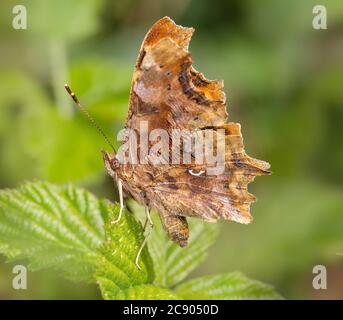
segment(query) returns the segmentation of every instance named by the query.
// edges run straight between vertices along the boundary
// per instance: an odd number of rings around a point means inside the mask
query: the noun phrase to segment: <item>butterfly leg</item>
[[[143,228],[143,232],[147,231],[146,230],[147,225],[148,221],[148,218],[146,217]]]
[[[142,243],[136,256],[135,263],[136,267],[140,270],[141,270],[141,268],[138,261],[141,253],[151,235],[153,230],[154,225],[150,215],[150,211],[149,207],[146,207],[146,221],[144,227],[144,232],[148,221],[150,228],[149,232]]]
[[[116,224],[120,221],[124,207],[123,192],[122,183],[120,179],[118,179],[117,188],[118,186],[119,195],[120,209],[119,214],[117,219],[111,222],[112,224]]]

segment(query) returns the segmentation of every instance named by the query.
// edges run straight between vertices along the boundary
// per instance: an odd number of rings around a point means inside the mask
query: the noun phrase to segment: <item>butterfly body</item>
[[[247,185],[258,175],[268,174],[269,163],[249,157],[245,152],[239,123],[227,123],[226,100],[222,81],[207,79],[192,67],[192,59],[187,47],[194,29],[177,26],[169,17],[164,17],[154,24],[144,39],[137,61],[131,87],[129,107],[125,128],[135,134],[138,138],[132,142],[128,138],[123,142],[136,146],[136,153],[128,155],[129,163],[122,163],[116,153],[111,154],[103,152],[104,161],[108,172],[114,180],[121,183],[124,191],[146,208],[154,209],[159,213],[163,227],[171,238],[181,246],[186,246],[189,233],[186,217],[195,217],[214,222],[221,218],[247,224],[251,221],[250,205],[256,198],[247,191]],[[204,151],[196,147],[183,151],[177,150],[173,140],[178,130],[183,130],[193,138],[201,137],[205,147],[202,163],[196,158],[197,152]],[[215,172],[212,161],[208,160],[206,148],[213,140],[222,141],[224,157],[217,161],[219,172]],[[156,139],[150,139],[157,129],[166,133],[168,149],[165,153],[154,149],[156,145]],[[221,149],[214,147],[217,155]],[[141,142],[147,137],[145,145]],[[207,136],[207,131],[211,131],[211,135]],[[176,158],[182,160],[177,163]]]

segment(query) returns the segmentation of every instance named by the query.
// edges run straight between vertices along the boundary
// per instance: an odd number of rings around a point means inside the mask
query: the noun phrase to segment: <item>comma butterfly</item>
[[[182,247],[186,247],[189,233],[186,217],[195,217],[214,222],[220,218],[246,224],[251,222],[250,205],[256,198],[247,191],[247,185],[254,180],[255,176],[268,174],[270,165],[266,162],[249,157],[245,152],[239,123],[227,122],[226,99],[222,89],[224,81],[210,80],[194,69],[188,47],[194,29],[178,26],[168,17],[164,17],[155,23],[146,35],[141,47],[134,71],[130,95],[129,108],[123,138],[125,148],[117,152],[109,153],[103,150],[103,157],[107,171],[117,183],[120,197],[120,213],[115,223],[119,221],[124,207],[123,191],[132,196],[135,200],[146,208],[146,215],[152,231],[153,224],[150,215],[150,210],[154,209],[158,212],[163,226],[170,238]],[[90,119],[97,126],[80,104],[74,93],[65,85],[74,100]],[[136,257],[136,264],[139,269],[138,259],[148,237],[146,237]]]

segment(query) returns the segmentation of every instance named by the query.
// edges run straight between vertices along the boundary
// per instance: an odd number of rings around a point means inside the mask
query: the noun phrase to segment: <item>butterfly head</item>
[[[116,156],[116,153],[114,152],[111,154],[104,150],[102,150],[102,152],[104,163],[108,173],[112,178],[116,178],[116,170],[118,169],[119,165],[119,161]]]

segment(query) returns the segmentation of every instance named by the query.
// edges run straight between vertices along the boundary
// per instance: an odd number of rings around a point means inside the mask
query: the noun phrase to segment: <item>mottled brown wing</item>
[[[188,216],[201,218],[206,220],[213,221],[222,218],[246,224],[251,222],[252,218],[250,214],[250,205],[256,198],[248,192],[247,187],[249,183],[253,181],[256,176],[268,174],[269,164],[265,162],[250,157],[245,153],[239,124],[233,123],[228,123],[216,128],[225,129],[225,168],[221,174],[215,175],[207,174],[206,170],[210,164],[197,165],[159,166],[154,168],[154,184],[148,192],[152,192],[157,200],[154,204],[158,208],[162,206],[162,212],[164,203],[171,203],[169,210],[173,215],[180,216]]]
[[[218,175],[194,175],[194,172],[200,172],[207,169],[209,162],[198,166],[193,162],[187,165],[156,165],[157,155],[149,154],[149,164],[137,165],[136,172],[147,172],[152,181],[144,190],[151,206],[159,212],[163,226],[171,237],[182,246],[187,245],[188,231],[186,216],[192,216],[214,221],[220,217],[248,224],[251,220],[249,209],[251,202],[256,198],[247,192],[247,186],[257,175],[266,174],[270,164],[249,157],[245,154],[239,124],[227,123],[226,100],[223,90],[223,81],[208,80],[193,68],[191,56],[188,50],[188,45],[194,29],[178,26],[167,16],[155,23],[144,39],[136,65],[131,88],[129,110],[125,127],[142,134],[148,134],[154,129],[165,129],[172,137],[172,129],[204,130],[208,128],[225,130],[224,136],[226,149],[225,171]],[[148,122],[148,128],[140,126],[142,120]],[[192,156],[196,153],[192,149]]]
[[[133,77],[131,90],[128,116],[126,122],[126,127],[140,131],[140,120],[149,121],[149,132],[155,128],[169,130],[173,128],[192,129],[223,124],[227,118],[225,103],[225,94],[220,90],[223,86],[223,81],[209,81],[192,67],[192,60],[187,48],[194,29],[177,26],[169,17],[164,17],[153,25],[143,41]]]

